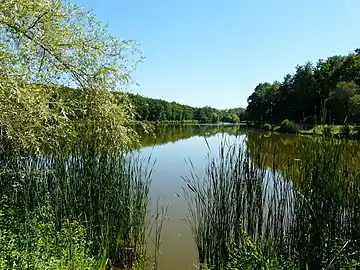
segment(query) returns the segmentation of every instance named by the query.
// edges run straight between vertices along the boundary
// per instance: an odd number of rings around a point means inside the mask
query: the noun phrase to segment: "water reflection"
[[[145,133],[140,130],[139,131],[141,135],[141,142],[142,146],[150,146],[164,144],[181,140],[188,139],[192,137],[210,137],[216,134],[223,133],[230,135],[241,135],[246,133],[246,129],[238,126],[227,126],[205,125],[197,125],[156,125],[153,132]]]
[[[168,218],[165,223],[162,235],[162,242],[159,266],[159,270],[175,269],[173,270],[196,269],[194,265],[197,261],[196,247],[191,233],[188,224],[185,219],[188,209],[188,205],[184,198],[182,187],[185,183],[181,178],[189,174],[189,167],[186,161],[190,159],[198,171],[199,177],[203,176],[204,169],[207,163],[207,155],[210,150],[215,153],[218,149],[220,141],[225,137],[234,140],[236,136],[244,136],[246,131],[238,127],[231,127],[187,125],[167,126],[164,125],[155,127],[154,134],[142,134],[141,139],[143,147],[141,152],[146,156],[150,155],[157,161],[153,171],[153,179],[150,190],[150,211],[155,212],[157,198],[160,197],[163,204],[169,205]],[[150,251],[154,246],[149,244]]]
[[[264,164],[268,169],[272,169],[275,164],[280,172],[285,162],[295,162],[299,161],[299,148],[302,147],[311,142],[318,141],[319,138],[305,135],[286,134],[280,133],[262,132],[251,130],[253,131],[247,133],[247,146],[251,154],[254,150],[261,146],[263,153],[266,157]],[[360,143],[356,140],[336,140],[338,147],[342,147],[340,153],[346,161],[346,163],[360,169]],[[274,160],[275,157],[278,160]]]
[[[185,160],[191,160],[200,179],[204,176],[204,171],[207,164],[207,156],[210,150],[212,156],[216,156],[221,141],[225,139],[231,142],[240,137],[245,143],[251,156],[259,153],[259,147],[265,159],[261,164],[262,169],[272,169],[280,179],[285,175],[288,180],[299,177],[292,171],[288,173],[283,165],[288,162],[297,163],[299,158],[295,150],[313,139],[312,137],[257,132],[234,126],[230,127],[218,126],[178,125],[160,125],[155,127],[154,133],[142,134],[141,139],[143,147],[141,152],[145,155],[151,155],[157,161],[153,172],[153,180],[150,191],[151,206],[154,211],[157,198],[161,197],[161,202],[170,206],[168,213],[168,219],[165,224],[162,236],[162,242],[159,269],[163,270],[172,269],[176,270],[191,269],[197,269],[194,265],[197,261],[196,247],[188,225],[184,218],[188,210],[188,206],[181,188],[185,184],[181,177],[188,176],[190,169]],[[341,154],[347,162],[360,168],[360,146],[358,142],[347,141],[342,144],[343,150]],[[271,191],[274,187],[270,184],[267,188]]]
[[[185,200],[182,188],[184,184],[182,177],[189,175],[190,167],[186,161],[190,159],[200,179],[204,177],[205,170],[208,160],[207,158],[209,154],[214,157],[218,156],[218,152],[221,142],[225,140],[230,144],[236,141],[249,147],[254,144],[264,144],[263,150],[270,154],[275,150],[280,151],[287,155],[291,155],[291,140],[296,138],[293,136],[286,137],[261,133],[254,131],[249,131],[240,127],[192,125],[160,125],[155,128],[153,133],[142,134],[141,141],[143,146],[142,153],[147,156],[151,154],[154,159],[156,159],[156,164],[153,173],[153,181],[150,189],[151,211],[155,211],[157,198],[160,197],[163,204],[169,205],[168,218],[165,223],[162,235],[162,242],[159,266],[159,270],[175,269],[173,270],[196,269],[197,258],[196,247],[193,236],[185,219],[188,211],[188,204]],[[272,182],[265,188],[271,190],[274,188]],[[271,161],[269,158],[267,166],[271,167]],[[263,193],[269,197],[269,191]],[[150,242],[149,249],[153,248]]]

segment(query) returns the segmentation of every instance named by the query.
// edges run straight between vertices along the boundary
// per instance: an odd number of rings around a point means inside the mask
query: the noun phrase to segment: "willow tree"
[[[105,26],[100,23],[91,12],[87,12],[78,6],[61,0],[2,0],[0,6],[0,136],[7,144],[39,151],[49,147],[53,148],[81,137],[89,140],[100,146],[127,147],[131,144],[135,134],[128,124],[133,118],[132,110],[125,93],[119,104],[119,98],[115,101],[110,91],[127,88],[132,83],[130,73],[141,59],[137,44],[129,40],[120,40],[110,34]]]

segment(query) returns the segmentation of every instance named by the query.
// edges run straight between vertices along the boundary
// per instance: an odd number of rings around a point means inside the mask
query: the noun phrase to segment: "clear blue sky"
[[[245,107],[247,98],[259,82],[281,80],[286,73],[293,73],[296,65],[337,54],[347,54],[360,46],[360,0],[354,0],[225,0],[221,1],[209,0],[70,0],[88,9],[92,9],[100,20],[109,24],[109,31],[119,38],[137,40],[141,44],[145,60],[138,68],[133,77],[140,85],[131,91],[145,96],[164,99],[194,106],[203,106],[207,105],[218,108]]]

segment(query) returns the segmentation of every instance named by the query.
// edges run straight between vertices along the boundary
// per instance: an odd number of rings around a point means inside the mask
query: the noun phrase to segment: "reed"
[[[189,221],[197,246],[200,265],[213,269],[334,269],[354,267],[360,263],[359,244],[360,185],[359,178],[359,170],[347,162],[344,147],[348,147],[344,141],[323,138],[311,140],[304,144],[293,144],[295,157],[284,157],[273,147],[269,147],[267,140],[262,144],[252,145],[251,141],[238,140],[234,145],[224,138],[216,154],[209,154],[208,163],[203,178],[196,174],[190,161],[191,171],[189,176],[184,178],[186,184],[184,188],[189,206]],[[274,149],[271,153],[264,149]]]
[[[151,159],[144,160],[135,152],[126,154],[119,152],[110,152],[96,153],[74,150],[64,153],[60,152],[55,154],[46,156],[30,155],[19,156],[8,153],[2,153],[0,164],[0,197],[1,209],[8,209],[6,215],[20,217],[21,221],[27,224],[26,218],[35,213],[41,213],[44,206],[48,205],[47,219],[54,227],[57,232],[68,227],[69,222],[75,221],[82,225],[87,240],[86,247],[89,256],[107,262],[113,266],[132,267],[135,261],[144,260],[145,252],[146,221],[148,201],[148,194],[152,169]],[[68,246],[71,254],[71,245]]]

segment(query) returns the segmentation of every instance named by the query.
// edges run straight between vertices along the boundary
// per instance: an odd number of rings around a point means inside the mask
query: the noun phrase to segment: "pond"
[[[240,140],[252,140],[260,144],[263,140],[272,141],[271,145],[281,152],[290,155],[293,148],[290,146],[297,140],[306,140],[307,138],[292,135],[280,134],[261,133],[253,131],[249,133],[245,128],[233,126],[221,126],[173,125],[165,125],[156,127],[154,132],[155,136],[151,134],[142,134],[142,154],[146,156],[151,155],[156,162],[153,172],[152,182],[150,190],[150,207],[153,212],[155,208],[158,197],[161,204],[169,206],[161,237],[162,238],[161,251],[159,262],[159,270],[171,269],[175,270],[196,269],[197,256],[195,243],[186,218],[188,210],[188,204],[184,197],[184,193],[182,189],[186,182],[181,178],[189,175],[190,170],[189,159],[191,161],[200,178],[204,175],[208,153],[212,156],[216,156],[220,144],[222,140],[234,141],[236,138]],[[153,244],[149,243],[149,250],[153,249]],[[263,149],[270,152],[274,149]]]
[[[155,136],[148,134],[142,137],[142,154],[146,156],[151,154],[156,163],[153,172],[152,183],[150,189],[151,210],[154,211],[157,199],[160,197],[160,203],[169,206],[167,216],[161,236],[162,241],[160,250],[159,269],[172,269],[177,270],[192,269],[196,269],[194,265],[197,261],[197,254],[194,240],[186,220],[188,205],[185,200],[182,188],[184,184],[183,177],[189,174],[189,165],[187,161],[191,160],[193,164],[198,170],[200,177],[203,172],[207,161],[206,156],[210,149],[217,149],[223,132],[229,137],[237,132],[237,128],[231,127],[224,127],[185,125],[187,126],[164,126],[158,127],[155,131]]]

